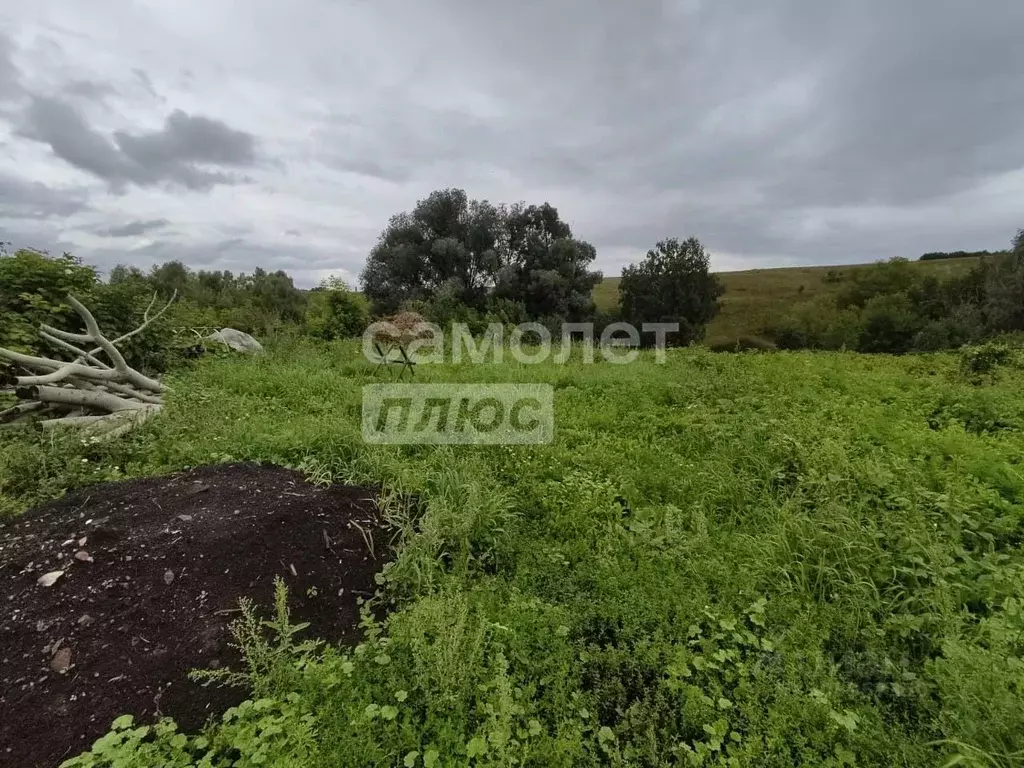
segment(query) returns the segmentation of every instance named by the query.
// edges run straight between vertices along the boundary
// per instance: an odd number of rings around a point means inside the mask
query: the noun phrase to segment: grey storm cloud
[[[253,166],[256,162],[255,137],[245,132],[232,129],[222,122],[176,110],[167,118],[161,130],[145,133],[114,132],[113,141],[88,125],[81,113],[70,103],[52,97],[34,96],[23,117],[20,135],[48,145],[57,157],[116,186],[132,183],[145,187],[169,182],[193,190],[207,190],[215,185],[237,183],[239,177],[222,171],[206,170],[205,165],[240,168]]]
[[[97,230],[96,234],[101,236],[117,238],[139,236],[156,229],[160,229],[170,224],[169,220],[161,218],[162,219],[140,220],[132,221],[122,225],[104,228]]]
[[[174,226],[146,251],[124,250],[133,259],[180,252],[206,267],[260,258],[269,270],[302,260],[320,270],[339,265],[354,274],[388,218],[441,186],[462,186],[470,196],[504,202],[549,200],[598,251],[598,267],[611,275],[663,237],[697,235],[733,268],[770,264],[855,262],[939,250],[1001,248],[1024,222],[1024,141],[1019,140],[1024,118],[1024,2],[1008,0],[971,4],[955,0],[834,0],[825,4],[796,0],[638,0],[634,2],[441,0],[420,8],[399,0],[345,4],[324,0],[250,0],[246,26],[183,3],[169,26],[159,4],[125,13],[115,0],[92,0],[86,13],[75,0],[51,0],[52,10],[19,9],[29,27],[14,39],[85,39],[115,59],[102,67],[79,44],[61,71],[38,68],[39,53],[23,53],[0,35],[0,102],[19,104],[8,154],[14,159],[27,143],[105,182],[121,196],[102,203],[61,187],[31,187],[20,210],[53,211],[61,194],[73,195],[67,206],[96,205],[104,218],[86,230],[113,230],[166,215],[154,202],[126,212],[117,208],[158,191],[207,190],[254,175],[243,205],[221,198],[215,226],[200,202],[174,201]],[[111,19],[145,46],[115,46]],[[289,57],[268,59],[263,52],[289,45]]]
[[[83,189],[53,189],[39,182],[26,180],[4,173],[0,173],[0,216],[8,218],[42,220],[58,217],[65,217],[89,209],[87,193]]]
[[[737,182],[775,194],[778,204],[839,204],[867,200],[897,203],[922,201],[991,174],[1024,166],[1024,143],[1019,138],[1024,119],[1024,50],[1018,40],[1024,22],[1024,5],[1006,0],[979,7],[960,3],[844,1],[814,6],[804,2],[743,3],[727,0],[706,3],[674,25],[664,3],[609,4],[588,15],[589,4],[572,1],[544,7],[544,24],[535,24],[536,4],[482,4],[452,0],[448,4],[491,31],[486,42],[518,105],[509,114],[487,120],[447,110],[391,103],[363,118],[340,115],[327,143],[348,137],[348,153],[331,159],[340,167],[393,180],[408,178],[418,168],[445,161],[493,162],[554,184],[607,185],[631,190],[717,187]]]

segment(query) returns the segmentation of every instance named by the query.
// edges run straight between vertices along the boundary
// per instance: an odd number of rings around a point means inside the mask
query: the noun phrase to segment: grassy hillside
[[[844,278],[871,265],[849,265],[845,266],[818,266],[760,269],[718,273],[726,289],[722,302],[721,311],[708,328],[706,340],[707,344],[728,343],[745,336],[758,336],[766,325],[785,315],[796,305],[839,288],[842,282],[825,282],[830,273]],[[965,272],[978,262],[976,257],[913,262],[915,267],[925,273],[938,275]],[[594,298],[599,308],[607,310],[616,307],[618,300],[618,277],[607,278],[594,289]]]
[[[1021,370],[1006,366],[983,387],[962,379],[954,354],[894,357],[831,353],[713,355],[702,349],[671,350],[662,366],[646,351],[634,364],[422,364],[416,382],[539,382],[554,386],[555,440],[546,446],[368,446],[360,434],[360,388],[377,380],[355,344],[288,344],[257,359],[206,360],[168,380],[172,392],[164,413],[124,441],[93,445],[72,439],[4,438],[0,441],[0,508],[10,511],[71,485],[162,472],[217,461],[258,460],[299,467],[319,481],[379,483],[391,491],[395,559],[380,576],[392,615],[383,627],[367,619],[365,640],[355,651],[340,648],[291,668],[286,649],[255,656],[256,705],[237,711],[202,739],[164,733],[161,764],[195,764],[210,751],[219,765],[399,766],[857,766],[1018,765],[1024,746],[1024,670],[1020,597],[1024,588]],[[812,270],[769,270],[754,280],[811,285]],[[109,766],[113,751],[80,765]],[[132,766],[158,763],[134,751]]]

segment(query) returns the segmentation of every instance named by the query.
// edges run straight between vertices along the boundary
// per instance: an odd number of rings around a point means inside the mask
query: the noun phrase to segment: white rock
[[[207,336],[204,340],[224,344],[234,350],[250,354],[254,354],[263,352],[263,348],[261,344],[249,334],[230,328],[224,328]]]
[[[58,579],[64,575],[64,570],[59,570],[47,573],[39,577],[37,584],[44,587],[49,587],[54,585]]]

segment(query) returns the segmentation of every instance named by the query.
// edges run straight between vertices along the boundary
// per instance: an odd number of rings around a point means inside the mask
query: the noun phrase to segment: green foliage
[[[61,764],[61,768],[186,768],[255,768],[259,766],[311,765],[316,758],[317,746],[313,730],[314,716],[297,693],[290,693],[280,700],[269,698],[247,700],[225,712],[220,723],[207,735],[192,736],[178,732],[176,724],[166,717],[154,725],[135,726],[133,717],[127,714],[115,720],[109,732],[94,743],[89,751]]]
[[[77,325],[77,316],[64,299],[70,293],[82,300],[87,300],[98,282],[96,271],[68,253],[56,258],[32,249],[20,249],[12,254],[0,248],[0,346],[24,353],[39,353],[42,349],[37,327],[43,322],[63,330]]]
[[[986,343],[962,348],[959,353],[960,373],[973,380],[978,380],[983,377],[994,374],[997,369],[1013,361],[1014,357],[1014,350],[1004,342],[992,341]]]
[[[547,203],[540,206],[521,204],[497,207],[486,201],[469,200],[462,189],[439,190],[417,203],[413,211],[393,216],[370,255],[360,279],[375,314],[393,313],[403,306],[433,306],[436,317],[458,316],[462,305],[470,312],[483,314],[492,298],[521,304],[529,317],[556,316],[578,321],[592,309],[591,291],[601,275],[587,270],[596,255],[593,245],[574,239],[570,227],[560,219],[557,210]]]
[[[485,300],[487,288],[499,266],[500,212],[487,201],[469,200],[464,190],[450,188],[436,191],[416,204],[413,211],[394,215],[368,258],[361,277],[361,282],[376,314],[393,313],[405,302],[430,300],[445,286],[462,304],[479,308]]]
[[[830,297],[820,297],[799,306],[789,313],[770,333],[780,348],[787,349],[811,348],[816,349],[857,349],[863,330],[863,323],[860,313],[854,309],[839,309]]]
[[[288,593],[283,579],[278,575],[275,579],[275,617],[271,620],[260,620],[250,599],[240,599],[240,616],[228,626],[235,640],[233,646],[242,653],[247,669],[244,673],[221,669],[193,671],[190,676],[194,681],[249,687],[259,697],[271,696],[275,691],[290,690],[295,684],[297,671],[314,660],[320,645],[316,640],[297,642],[292,638],[308,627],[308,623],[292,624],[287,603]]]
[[[685,345],[703,338],[705,328],[719,310],[718,300],[724,290],[716,277],[709,273],[709,256],[698,240],[692,237],[684,242],[674,238],[658,242],[640,264],[627,266],[624,271],[619,285],[621,316],[639,329],[643,323],[680,323],[679,333],[668,335],[668,343]]]
[[[836,297],[836,304],[841,309],[851,307],[863,308],[870,300],[883,296],[888,296],[908,292],[918,281],[918,274],[908,260],[897,257],[885,262],[881,262],[855,274],[853,280],[848,282]]]
[[[500,269],[496,276],[494,295],[498,298],[521,303],[530,318],[554,317],[570,321],[582,321],[593,309],[592,290],[602,279],[601,273],[588,271],[596,256],[596,251],[591,244],[574,238],[570,226],[561,220],[556,209],[549,204],[527,206],[521,203],[503,210],[503,223],[507,238]]]
[[[249,664],[231,679],[253,689],[251,700],[199,735],[116,728],[110,753],[81,755],[78,765],[241,764],[338,766],[631,765],[842,766],[1021,765],[1024,742],[1020,595],[1024,592],[1021,368],[996,350],[976,354],[985,387],[963,373],[958,354],[903,356],[797,352],[719,356],[701,348],[671,349],[663,366],[647,351],[632,365],[568,364],[421,365],[416,380],[430,383],[524,381],[550,384],[555,389],[556,435],[552,444],[525,446],[372,446],[360,441],[360,387],[374,378],[355,341],[315,344],[302,340],[270,347],[263,358],[205,360],[167,377],[171,392],[166,410],[120,443],[100,446],[0,432],[0,500],[9,513],[68,487],[222,461],[259,460],[301,468],[317,481],[379,483],[385,490],[381,513],[393,528],[393,559],[380,575],[380,596],[365,608],[361,642],[354,648],[309,645],[287,615],[281,591],[269,627],[248,610],[239,627]],[[370,607],[390,609],[379,622]]]
[[[859,351],[900,354],[910,350],[914,340],[922,326],[922,320],[915,311],[910,299],[905,293],[875,294],[863,304],[860,315],[862,327],[857,347]]]
[[[324,282],[317,288],[310,292],[305,323],[308,331],[313,337],[328,341],[347,338],[359,337],[370,323],[369,303],[361,293],[354,291],[341,280],[331,279]]]
[[[962,254],[971,257],[973,266],[967,272],[950,272],[944,278],[925,272],[907,260],[898,258],[857,270],[838,291],[803,305],[766,329],[781,347],[793,349],[804,347],[833,349],[843,347],[865,352],[901,353],[911,351],[934,351],[959,347],[1001,334],[1024,331],[1024,247],[1018,232],[1012,251],[989,254]],[[854,327],[858,329],[855,340],[849,337]],[[924,261],[940,260],[937,254]]]
[[[176,290],[180,300],[178,310],[172,318],[174,327],[229,327],[259,335],[269,335],[303,324],[306,311],[306,298],[304,293],[293,285],[291,276],[280,270],[271,273],[257,266],[251,274],[234,275],[228,271],[193,271],[180,262],[173,261],[154,266],[147,276],[138,270],[120,265],[112,270],[110,284],[115,285],[123,281],[144,281],[161,295],[166,297]]]
[[[150,768],[157,765],[166,768],[187,768],[191,766],[214,766],[212,762],[205,758],[197,762],[197,754],[208,744],[202,737],[195,739],[178,732],[177,727],[172,721],[165,719],[152,726],[146,725],[136,726],[132,715],[125,715],[114,720],[109,732],[94,743],[90,751],[62,763],[60,768]]]

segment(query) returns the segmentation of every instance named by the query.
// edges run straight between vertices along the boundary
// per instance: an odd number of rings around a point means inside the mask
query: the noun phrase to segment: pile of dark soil
[[[162,715],[173,717],[184,729],[193,729],[246,697],[241,689],[197,685],[186,678],[191,669],[239,665],[227,626],[236,615],[239,597],[250,597],[265,614],[272,609],[274,576],[280,575],[288,583],[293,620],[312,622],[307,634],[331,641],[355,640],[359,599],[372,595],[386,538],[378,528],[375,489],[344,486],[316,487],[296,472],[273,466],[239,464],[205,467],[170,476],[96,485],[34,509],[0,529],[0,766],[52,766],[90,747],[118,715],[130,713],[143,723]]]

